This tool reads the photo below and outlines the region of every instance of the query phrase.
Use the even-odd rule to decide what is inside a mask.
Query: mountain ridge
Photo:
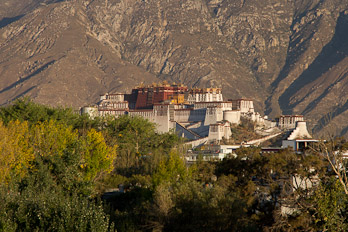
[[[18,0],[4,0],[0,7],[0,45],[0,105],[24,95],[29,96],[36,101],[46,104],[77,107],[98,101],[98,95],[108,92],[125,92],[141,82],[150,83],[164,80],[183,83],[189,86],[201,87],[222,86],[225,98],[238,98],[245,97],[254,99],[256,109],[273,117],[283,114],[304,114],[314,132],[319,135],[327,133],[344,136],[348,136],[348,80],[347,69],[348,35],[343,28],[348,28],[348,3],[338,0],[304,0],[282,1],[270,0],[261,2],[226,0],[153,1],[149,0],[119,0],[29,1],[24,3]]]

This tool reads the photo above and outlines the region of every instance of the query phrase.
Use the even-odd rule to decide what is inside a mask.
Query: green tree
[[[319,188],[317,190],[314,195],[315,211],[314,210],[315,223],[321,231],[347,231],[348,227],[347,220],[347,201],[348,199],[340,182],[334,178],[331,178],[328,182],[320,184]]]
[[[118,154],[115,169],[116,173],[129,177],[135,174],[148,175],[152,173],[157,167],[161,160],[165,158],[166,154],[170,152],[173,147],[179,143],[179,138],[173,133],[169,133],[159,134],[156,132],[155,125],[142,117],[135,117],[124,116],[117,118],[108,120],[105,127],[105,136],[107,144],[111,145],[118,144]]]
[[[28,121],[29,124],[35,124],[38,122],[42,122],[51,120],[55,120],[71,125],[75,123],[79,116],[70,108],[54,108],[42,105],[35,103],[28,98],[19,98],[10,105],[0,108],[0,117],[5,124],[10,123],[8,122],[16,120],[23,121]]]
[[[172,152],[171,152],[166,160],[162,160],[156,171],[153,175],[153,183],[155,188],[162,183],[165,182],[169,183],[174,184],[178,182],[180,183],[185,180],[191,176],[191,174],[186,166],[184,161],[182,157],[181,158],[179,154]]]
[[[87,114],[79,115],[76,111],[71,108],[56,107],[52,107],[44,105],[39,104],[32,101],[28,98],[20,98],[8,105],[0,108],[0,118],[6,126],[10,121],[14,121],[18,120],[22,122],[27,120],[29,126],[34,125],[40,122],[43,123],[43,122],[53,120],[73,127],[73,128],[78,130],[81,134],[85,134],[89,130],[93,128],[98,129],[102,128],[103,122],[102,118],[98,118],[91,119]]]
[[[33,171],[18,183],[12,181],[9,185],[0,185],[0,231],[109,231],[109,221],[107,215],[104,213],[101,205],[75,191],[77,189],[67,189],[60,184],[65,181],[58,178],[65,178],[69,175],[57,175],[46,162],[42,162],[42,157],[37,157],[35,164],[35,171]],[[69,180],[74,181],[71,175]],[[75,167],[67,167],[68,170]]]
[[[241,231],[253,228],[252,222],[246,220],[245,203],[236,193],[230,189],[226,181],[222,186],[219,182],[213,185],[206,186],[192,179],[179,181],[176,185],[170,185],[169,182],[163,182],[155,188],[154,197],[154,202],[149,213],[150,218],[148,223],[151,228],[161,231]]]

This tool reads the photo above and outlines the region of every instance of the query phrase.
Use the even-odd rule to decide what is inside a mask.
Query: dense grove
[[[296,154],[290,150],[284,150],[279,153],[261,154],[258,147],[238,149],[236,157],[232,156],[218,162],[206,162],[200,161],[192,165],[185,164],[182,156],[185,150],[182,140],[173,133],[159,134],[155,132],[155,125],[144,119],[135,117],[105,118],[91,119],[85,115],[80,116],[69,109],[48,107],[34,103],[27,99],[22,99],[0,110],[0,231],[180,231],[344,231],[348,229],[347,219],[348,199],[343,187],[325,156],[316,150],[309,150],[302,154]],[[295,188],[292,179],[297,178],[313,185],[309,188]],[[346,149],[348,144],[343,140],[337,140],[331,144],[337,150]],[[294,210],[291,215],[281,214],[281,205]],[[104,193],[113,190],[113,195]]]

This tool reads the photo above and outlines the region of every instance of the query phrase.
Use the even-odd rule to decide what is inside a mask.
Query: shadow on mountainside
[[[38,87],[35,85],[34,85],[16,96],[6,101],[7,102],[0,103],[0,107],[5,106],[11,103],[20,98],[25,97],[27,93],[29,93],[36,88]]]
[[[289,74],[293,68],[294,63],[296,63],[296,59],[305,51],[313,36],[314,32],[312,31],[309,36],[304,38],[302,37],[294,36],[296,33],[291,36],[290,37],[286,59],[285,63],[278,76],[270,85],[270,91],[272,92],[276,91],[282,81],[287,78]],[[315,11],[320,7],[322,0],[315,5],[311,9],[310,4],[302,7],[303,9],[295,15],[294,20],[291,26],[292,31],[294,31],[294,26],[301,21],[302,18],[305,17],[308,11]],[[272,107],[273,97],[272,95],[265,101],[266,107],[265,114],[270,114],[272,111]],[[299,40],[304,39],[303,42]],[[278,101],[278,99],[275,100]]]
[[[12,17],[5,17],[0,20],[0,29],[20,19],[28,13],[34,10],[42,4],[50,4],[62,2],[66,2],[69,0],[38,0],[40,1],[36,1],[29,3],[22,9],[20,9],[17,12],[19,15]],[[24,1],[26,0],[22,0]]]
[[[341,133],[340,136],[347,136],[348,138],[348,126],[344,128]]]
[[[20,15],[10,18],[6,18],[8,17],[3,18],[0,22],[0,29],[20,19],[25,15],[23,14],[24,15]]]
[[[45,64],[29,75],[17,81],[1,90],[0,93],[1,94],[9,90],[26,81],[43,71],[51,65],[55,63],[56,61],[56,59]]]
[[[290,109],[291,109],[299,103],[297,102],[290,104],[290,98],[293,96],[303,87],[319,78],[322,75],[328,71],[334,66],[348,56],[348,15],[341,13],[338,19],[334,36],[330,42],[324,47],[322,51],[312,64],[297,78],[279,98],[279,102],[281,109],[285,112]],[[314,109],[321,99],[325,97],[329,91],[326,91],[318,97],[310,104],[306,108],[303,113],[307,113]],[[298,101],[301,101],[307,97],[310,93],[311,92]],[[339,78],[345,78],[345,75],[344,75]]]
[[[342,106],[337,108],[333,111],[326,114],[322,117],[320,119],[313,128],[313,132],[315,133],[318,132],[330,123],[335,117],[348,110],[348,99],[347,102]],[[345,128],[345,129],[341,131],[341,135],[343,135],[348,132],[348,127]]]

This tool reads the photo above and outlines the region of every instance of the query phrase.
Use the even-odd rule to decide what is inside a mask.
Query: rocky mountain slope
[[[190,86],[221,86],[226,98],[246,97],[254,99],[257,110],[275,117],[281,114],[304,114],[314,132],[320,134],[333,133],[337,135],[348,135],[348,2],[344,0],[267,0],[261,1],[239,0],[78,0],[57,1],[40,0],[2,0],[0,4],[0,105],[24,95],[28,95],[39,102],[55,105],[66,105],[76,107],[98,101],[98,95],[108,91],[127,91],[141,82],[150,83],[165,80],[184,83]]]

